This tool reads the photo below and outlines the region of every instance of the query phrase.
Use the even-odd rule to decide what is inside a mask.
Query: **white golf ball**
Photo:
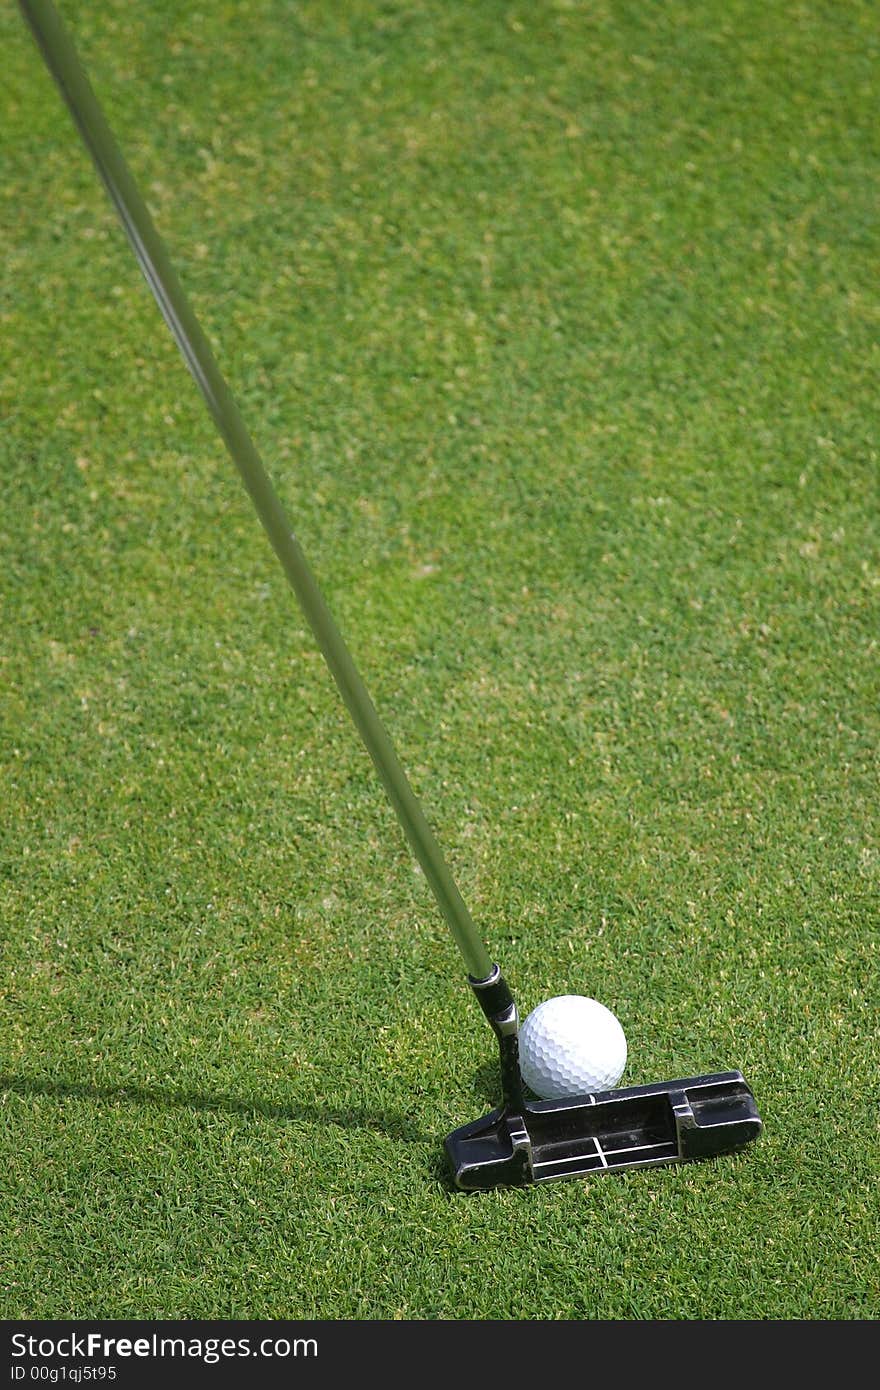
[[[606,1007],[594,999],[575,995],[564,995],[549,999],[532,1011],[521,1026],[519,1040],[521,1074],[528,1087],[541,1099],[556,1099],[614,1088],[623,1074],[627,1057],[627,1045],[624,1031],[617,1017]]]

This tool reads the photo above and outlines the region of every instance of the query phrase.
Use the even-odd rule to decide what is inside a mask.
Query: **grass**
[[[746,1154],[709,1164],[466,1198],[448,1190],[441,1137],[497,1098],[491,1038],[466,991],[455,952],[262,535],[16,11],[4,11],[2,219],[7,267],[0,338],[3,482],[0,1080],[0,1316],[42,1318],[875,1319],[880,1313],[877,1261],[878,588],[876,27],[869,3],[546,4],[236,1],[198,11],[65,1],[63,11],[316,570],[484,932],[526,1011],[550,993],[595,993],[620,1015],[630,1043],[629,1083],[740,1065],[756,1091],[767,1132]]]

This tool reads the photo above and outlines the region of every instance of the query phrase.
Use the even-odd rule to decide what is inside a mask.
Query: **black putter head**
[[[525,1100],[519,1068],[516,1007],[498,968],[486,981],[470,981],[500,1043],[504,1105],[482,1118],[451,1132],[444,1142],[457,1187],[470,1190],[574,1177],[618,1169],[666,1164],[711,1157],[740,1148],[761,1134],[762,1125],[752,1093],[740,1072],[733,1071],[546,1101]]]

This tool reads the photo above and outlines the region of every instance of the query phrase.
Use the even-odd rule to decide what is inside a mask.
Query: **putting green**
[[[6,70],[0,211],[8,260],[0,350],[3,479],[2,868],[0,1267],[3,1317],[644,1318],[876,1318],[876,1123],[877,672],[876,219],[875,24],[868,4],[587,6],[347,5],[244,3],[184,15],[164,0],[141,11],[89,2],[61,8],[269,469],[475,916],[525,1011],[556,992],[597,995],[621,1018],[629,1043],[628,1084],[740,1066],[755,1090],[767,1133],[738,1159],[463,1198],[448,1190],[441,1139],[498,1097],[492,1038],[463,983],[459,959],[354,732],[17,11],[0,16]]]

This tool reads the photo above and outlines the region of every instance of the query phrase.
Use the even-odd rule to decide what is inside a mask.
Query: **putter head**
[[[547,1101],[525,1101],[515,1112],[508,1104],[446,1136],[445,1145],[456,1185],[464,1191],[574,1177],[620,1169],[668,1164],[711,1157],[740,1148],[759,1135],[762,1125],[751,1091],[740,1072],[734,1071]]]
[[[509,990],[497,966],[486,979],[469,981],[499,1041],[504,1105],[488,1115],[450,1133],[444,1142],[457,1187],[467,1191],[581,1176],[618,1169],[661,1165],[711,1157],[740,1148],[761,1134],[762,1124],[753,1096],[740,1071],[733,1071],[546,1101],[525,1099],[519,1066],[517,1010]]]

